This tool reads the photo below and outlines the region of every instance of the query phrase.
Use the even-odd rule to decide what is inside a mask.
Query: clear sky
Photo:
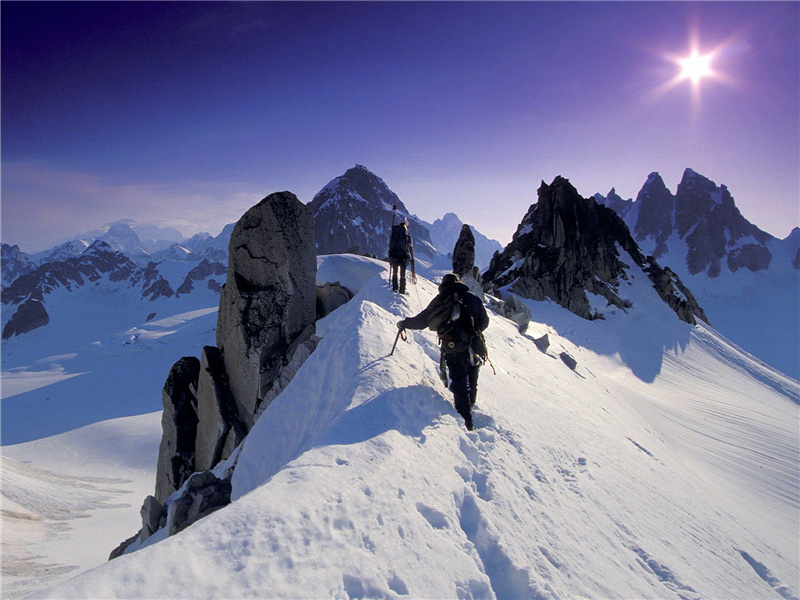
[[[306,203],[329,181],[359,162],[383,178],[412,211],[430,222],[450,211],[505,244],[535,197],[540,182],[563,174],[585,196],[615,188],[622,197],[635,197],[650,172],[659,171],[673,192],[686,166],[729,188],[743,214],[762,229],[784,238],[800,220],[800,3],[562,2],[376,3],[3,2],[0,6],[2,33],[2,240],[31,252],[121,217],[175,225],[187,235],[202,230],[215,234],[268,193],[288,189]],[[694,49],[710,58],[703,77],[679,79],[681,59]]]

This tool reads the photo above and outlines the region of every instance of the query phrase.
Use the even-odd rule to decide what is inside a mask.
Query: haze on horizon
[[[358,162],[383,178],[411,210],[430,222],[450,211],[505,245],[536,194],[540,181],[565,175],[585,197],[614,187],[623,198],[635,197],[650,172],[658,170],[673,193],[686,166],[729,188],[746,219],[782,238],[800,223],[800,4],[780,2],[704,3],[381,3],[154,3],[2,2],[2,240],[28,251],[40,250],[66,237],[123,218],[174,226],[188,235],[203,230],[216,234],[266,194],[287,188],[306,203],[330,180]],[[694,56],[695,71],[685,72],[686,60]]]

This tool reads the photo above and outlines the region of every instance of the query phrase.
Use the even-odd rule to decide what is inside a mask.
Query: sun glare
[[[730,77],[715,67],[721,66],[715,64],[733,42],[732,38],[709,50],[701,50],[698,32],[693,32],[686,55],[667,53],[661,55],[664,60],[674,65],[671,78],[652,91],[647,97],[648,101],[657,101],[674,89],[690,81],[691,103],[696,107],[700,105],[701,89],[705,84],[706,80],[730,85],[734,83]]]
[[[680,79],[691,79],[693,85],[697,86],[703,77],[713,76],[714,73],[710,65],[713,55],[709,54],[701,55],[697,49],[693,49],[689,56],[678,60],[678,63],[681,68]]]

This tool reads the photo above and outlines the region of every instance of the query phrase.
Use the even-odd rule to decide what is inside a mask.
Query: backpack
[[[454,292],[449,318],[440,325],[437,330],[443,353],[451,355],[461,354],[470,350],[476,331],[473,314],[458,294]]]
[[[392,226],[389,247],[389,258],[402,260],[408,258],[408,236],[407,231],[403,224],[400,224]]]

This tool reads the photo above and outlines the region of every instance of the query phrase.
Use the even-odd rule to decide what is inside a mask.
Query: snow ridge
[[[769,592],[795,598],[799,570],[795,535],[798,511],[798,410],[798,384],[741,354],[711,330],[679,322],[639,273],[625,284],[637,309],[590,323],[549,302],[527,302],[535,317],[525,335],[510,321],[494,315],[486,336],[497,375],[482,369],[475,432],[467,433],[438,377],[438,350],[433,332],[416,331],[389,356],[396,321],[421,309],[416,298],[391,294],[383,272],[365,282],[354,299],[317,323],[321,344],[255,425],[243,446],[233,480],[233,502],[178,534],[41,593],[37,597],[247,597],[267,594],[277,597],[458,597],[462,598],[663,597],[764,597]],[[624,360],[640,360],[644,353],[659,364],[655,378],[637,377]],[[437,293],[435,283],[421,277],[418,288],[423,306]],[[660,336],[674,340],[653,353],[642,345]],[[579,361],[573,372],[557,359],[564,350]],[[552,346],[542,353],[532,340],[547,332]],[[760,372],[784,386],[765,385],[751,373]],[[621,352],[607,346],[610,339],[627,348]]]

